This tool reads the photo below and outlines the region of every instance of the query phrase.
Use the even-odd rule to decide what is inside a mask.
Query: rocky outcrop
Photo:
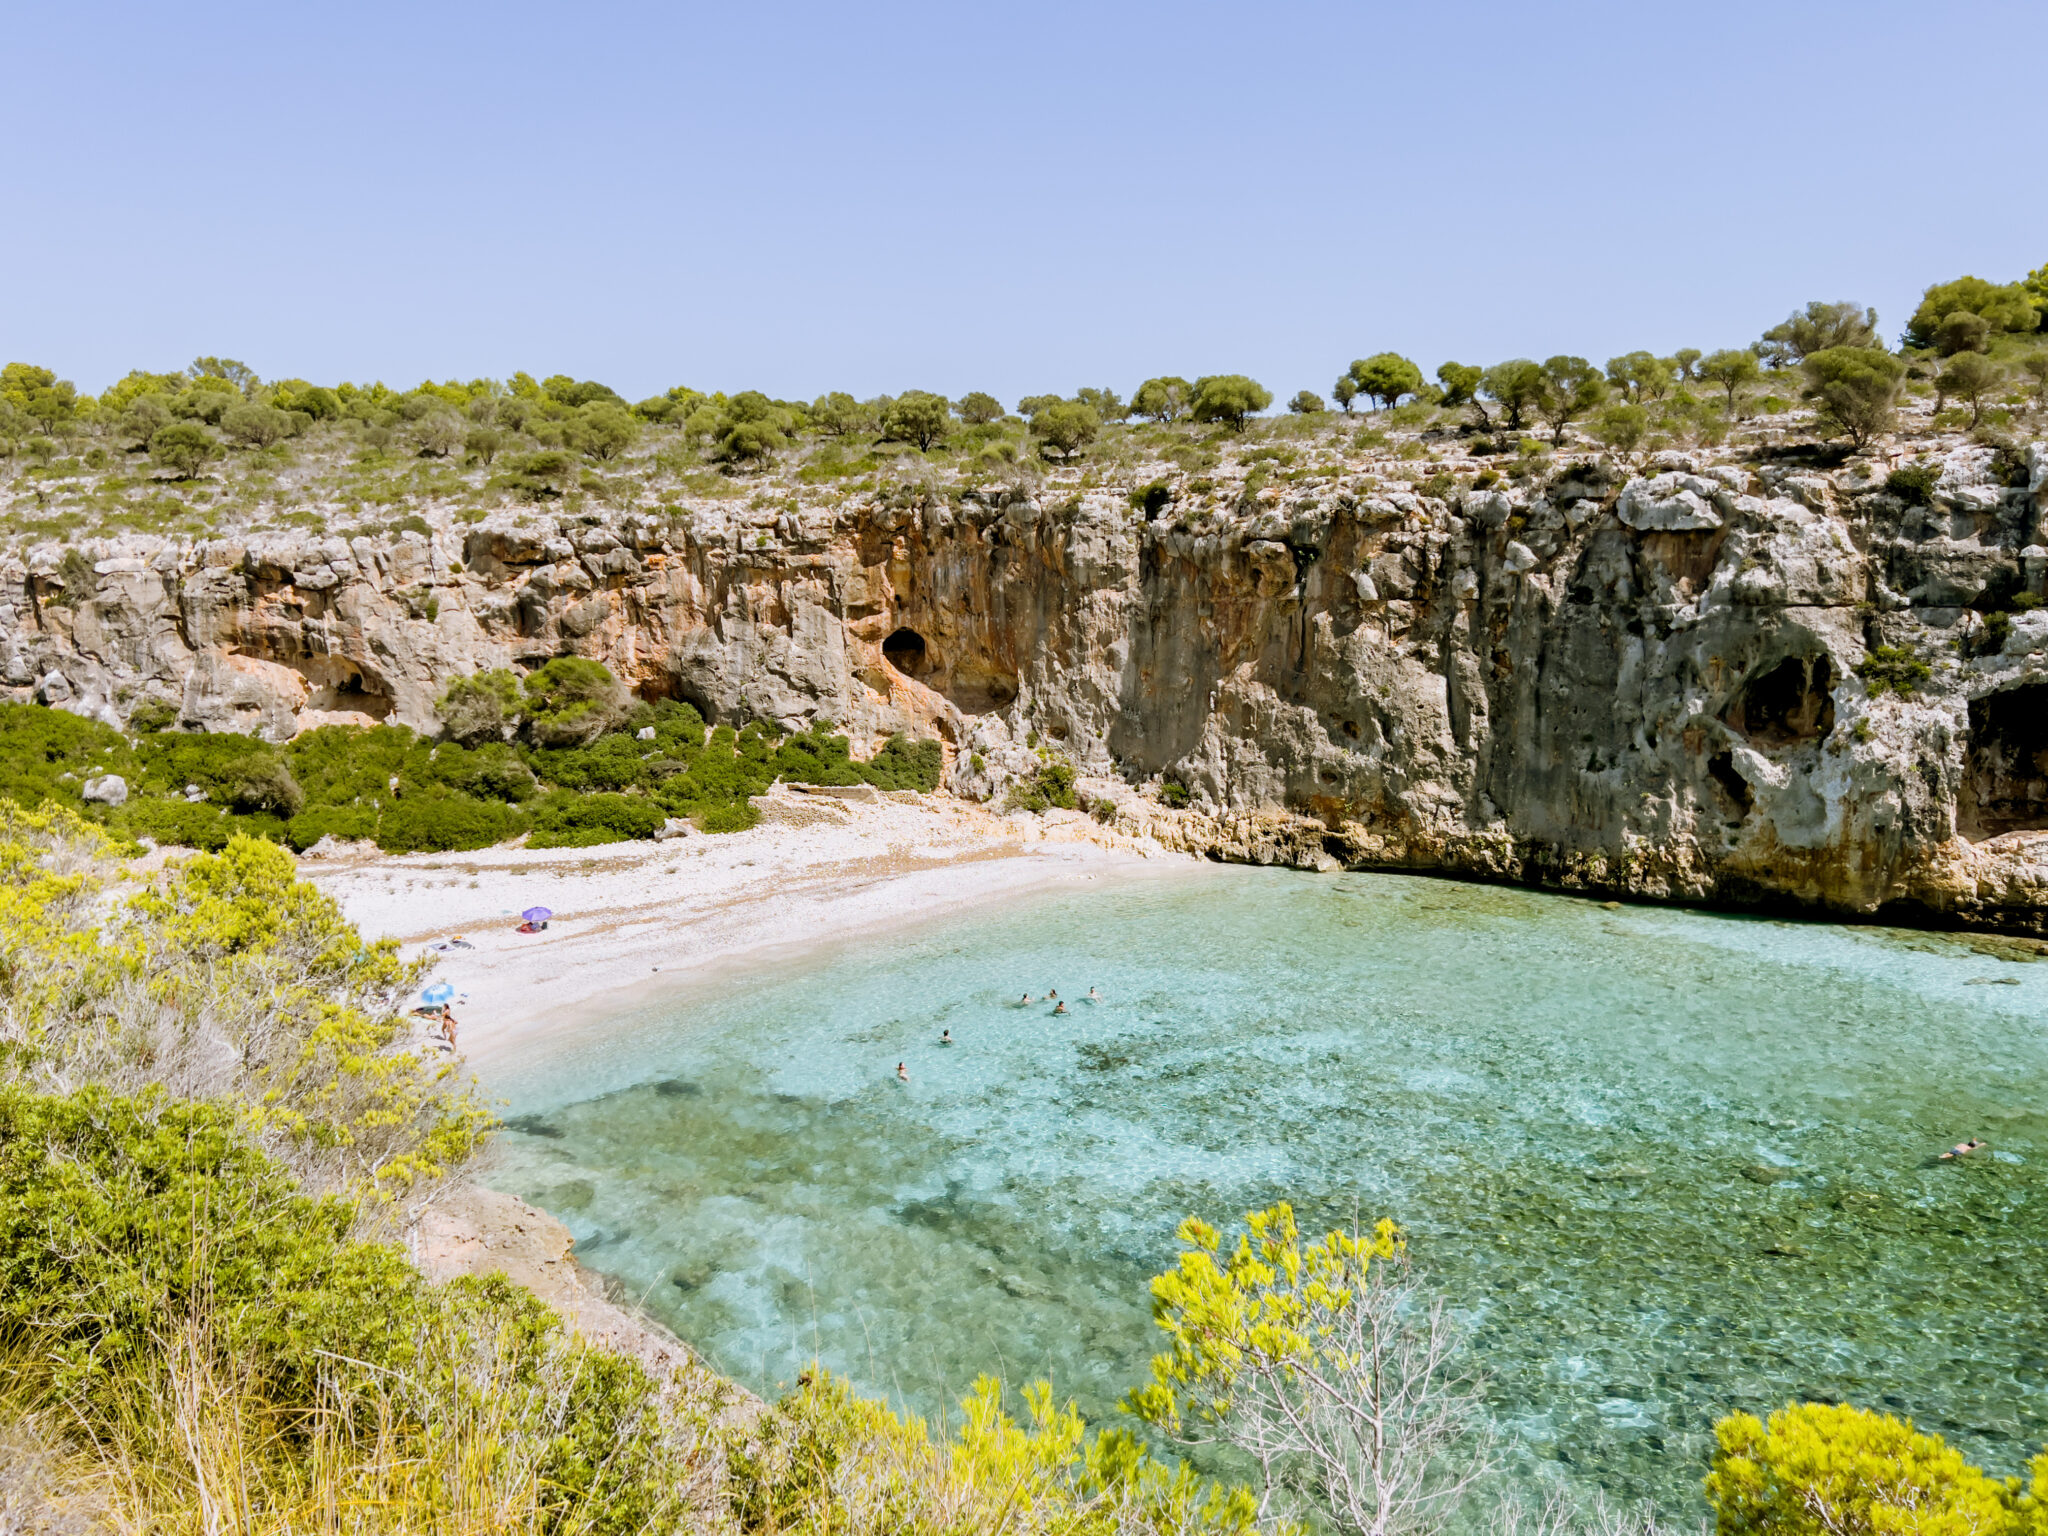
[[[94,545],[91,583],[47,545],[0,569],[0,675],[16,696],[111,717],[159,699],[191,727],[287,734],[315,723],[393,721],[433,729],[433,700],[451,676],[573,652],[602,659],[643,695],[685,698],[714,720],[832,721],[869,744],[896,730],[942,737],[955,791],[993,796],[1054,749],[1112,788],[1103,797],[1170,845],[1271,863],[1412,868],[1650,898],[1760,902],[2048,931],[2048,612],[2010,611],[2048,570],[2038,525],[2048,457],[1958,446],[1924,506],[1884,490],[1883,465],[1710,464],[1668,454],[1632,477],[1581,464],[1538,484],[1469,491],[1452,502],[1328,481],[1251,491],[1225,513],[1165,506],[1147,521],[1124,497],[1088,491],[1057,504],[1017,490],[906,494],[827,506],[709,507],[662,517],[498,512],[482,523],[388,540],[280,537],[181,544],[137,538]],[[1913,652],[1932,670],[1910,693],[1871,692],[1856,669],[1879,646]],[[1189,809],[1169,811],[1151,789],[1168,779],[1189,791]]]

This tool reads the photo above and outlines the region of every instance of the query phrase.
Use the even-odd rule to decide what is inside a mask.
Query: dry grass
[[[569,1410],[574,1374],[588,1363],[568,1339],[537,1368],[522,1369],[511,1337],[436,1336],[427,1347],[460,1353],[402,1373],[362,1369],[337,1359],[312,1405],[269,1401],[251,1371],[224,1352],[204,1316],[193,1316],[157,1343],[158,1370],[150,1378],[100,1382],[90,1415],[22,1406],[38,1399],[36,1362],[20,1359],[0,1375],[0,1536],[370,1536],[411,1532],[431,1536],[584,1536],[606,1529],[607,1499],[563,1500],[540,1470]],[[709,1530],[722,1525],[724,1466],[716,1401],[672,1386],[655,1402],[664,1453],[633,1476],[633,1493],[655,1493],[641,1530]]]

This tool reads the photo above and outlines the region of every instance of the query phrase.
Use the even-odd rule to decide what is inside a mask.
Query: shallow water
[[[1716,1416],[1814,1397],[1901,1410],[2005,1471],[2048,1436],[2048,1268],[2044,1270],[2048,966],[1991,959],[1950,938],[1596,904],[1518,891],[1387,876],[1212,869],[1180,882],[1045,897],[716,985],[496,1072],[514,1123],[496,1179],[567,1220],[584,1261],[613,1276],[730,1375],[770,1393],[812,1357],[930,1413],[988,1369],[1014,1382],[1046,1372],[1090,1414],[1108,1416],[1155,1346],[1145,1281],[1172,1259],[1174,1224],[1191,1212],[1219,1222],[1286,1196],[1313,1226],[1391,1214],[1464,1321],[1519,1469],[1693,1510]],[[1079,997],[1092,983],[1108,1000],[1061,1017],[1012,1005],[1021,991]],[[1992,1148],[1963,1164],[1935,1164],[1931,1154],[1974,1133]]]

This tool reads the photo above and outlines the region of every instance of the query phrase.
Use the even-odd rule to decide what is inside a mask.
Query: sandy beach
[[[643,1005],[723,969],[774,963],[779,958],[1051,889],[1111,880],[1174,878],[1199,868],[1189,857],[1113,835],[1077,813],[999,816],[945,797],[835,796],[778,790],[763,799],[764,821],[750,832],[564,850],[493,849],[462,853],[392,856],[347,852],[304,860],[301,873],[335,898],[367,936],[396,938],[407,956],[433,954],[436,979],[455,987],[462,1054],[483,1077],[523,1048]],[[546,933],[519,934],[519,912],[537,905],[554,912]],[[471,948],[447,947],[459,935]]]

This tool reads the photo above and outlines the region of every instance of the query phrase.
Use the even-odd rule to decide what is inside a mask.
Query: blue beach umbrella
[[[553,915],[551,909],[537,906],[525,910],[520,914],[525,921],[537,923],[549,920]]]
[[[444,982],[438,982],[422,990],[422,1001],[429,1006],[437,1006],[450,1002],[455,994],[453,986]]]

